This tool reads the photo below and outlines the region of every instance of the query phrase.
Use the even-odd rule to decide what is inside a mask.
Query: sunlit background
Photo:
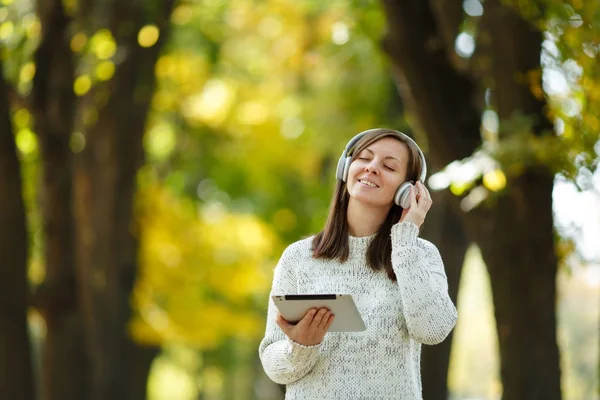
[[[135,205],[141,220],[141,271],[132,298],[136,313],[129,326],[131,335],[142,343],[160,346],[161,352],[152,365],[148,387],[150,400],[281,399],[281,391],[263,374],[256,351],[264,331],[265,315],[273,268],[285,245],[321,229],[334,183],[334,165],[347,139],[362,129],[385,125],[407,130],[411,122],[404,119],[386,58],[377,44],[386,24],[378,3],[370,1],[334,2],[275,0],[207,0],[178,2],[170,18],[171,34],[154,68],[157,81],[144,140],[146,162],[138,177],[139,191]],[[558,281],[558,330],[564,398],[568,400],[598,399],[600,339],[600,174],[585,167],[583,161],[568,168],[558,164],[553,200],[561,263]],[[548,96],[557,135],[566,137],[563,145],[579,146],[578,133],[582,125],[598,132],[600,119],[589,98],[600,98],[600,84],[589,63],[597,63],[600,28],[596,25],[586,31],[576,10],[586,11],[581,1],[571,1],[545,21],[542,87],[531,87]],[[449,386],[453,400],[500,399],[501,391],[497,343],[489,280],[477,246],[467,252],[458,299],[459,321],[455,331],[449,374]],[[460,205],[466,212],[505,188],[507,169],[518,168],[520,153],[509,157],[499,150],[499,119],[488,101],[482,120],[483,147],[470,158],[456,161],[428,179],[432,190],[450,189],[457,197],[469,192]],[[0,39],[6,75],[25,96],[30,90],[37,69],[32,57],[42,32],[31,0],[0,0]],[[45,277],[39,198],[40,153],[31,113],[16,104],[12,115],[23,172],[31,242],[30,285],[39,285]],[[74,31],[69,44],[78,61],[73,89],[76,96],[84,96],[97,85],[111,80],[122,56],[111,31],[102,27],[91,34]],[[476,50],[475,23],[484,11],[480,0],[464,0],[465,21],[454,44],[457,57],[467,62]],[[151,23],[138,31],[138,45],[151,48],[163,33]],[[35,343],[43,341],[46,325],[34,309],[28,316]],[[552,162],[562,150],[533,142],[535,157]],[[71,137],[71,150],[76,154],[86,148],[86,137],[76,130]],[[84,124],[94,124],[99,114],[92,105],[80,117]],[[586,40],[586,35],[594,35],[596,47],[584,46],[581,58],[572,50]],[[73,10],[76,0],[66,0],[66,9]],[[593,147],[597,158],[600,145]]]

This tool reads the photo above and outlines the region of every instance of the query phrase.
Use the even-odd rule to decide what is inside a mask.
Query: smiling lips
[[[372,182],[368,180],[364,179],[360,179],[357,181],[364,185],[370,187],[374,188],[378,188],[379,186]]]

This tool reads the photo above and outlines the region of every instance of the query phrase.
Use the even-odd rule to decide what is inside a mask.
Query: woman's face
[[[393,197],[397,189],[405,180],[408,164],[409,154],[407,145],[391,137],[385,137],[369,145],[358,154],[356,159],[352,162],[349,168],[347,183],[347,188],[351,198],[365,204],[373,206],[390,206],[393,202]]]

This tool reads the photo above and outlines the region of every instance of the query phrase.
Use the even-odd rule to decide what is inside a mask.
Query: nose
[[[370,161],[370,162],[366,164],[365,169],[366,172],[373,172],[374,174],[378,174],[379,170],[374,162],[375,161]]]

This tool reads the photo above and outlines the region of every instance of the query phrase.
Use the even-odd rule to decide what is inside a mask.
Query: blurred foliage
[[[139,214],[141,221],[141,261],[143,269],[134,293],[134,302],[138,315],[132,322],[132,330],[135,337],[143,342],[161,344],[165,341],[183,342],[202,348],[213,348],[228,336],[244,339],[259,337],[263,329],[263,313],[256,312],[262,302],[262,295],[270,288],[270,270],[265,262],[273,252],[277,239],[271,228],[255,216],[229,213],[211,206],[200,208],[188,199],[175,196],[153,182],[142,188]]]
[[[374,125],[399,125],[399,113],[394,110],[395,90],[384,63],[371,38],[351,18],[352,9],[341,3],[325,8],[316,3],[277,1],[258,3],[250,1],[210,1],[202,4],[182,3],[172,12],[173,36],[156,65],[157,88],[145,140],[148,162],[146,174],[153,183],[151,192],[140,192],[142,216],[142,276],[135,291],[140,313],[132,327],[137,337],[154,342],[176,338],[209,350],[242,332],[259,341],[265,327],[252,325],[264,319],[265,295],[270,287],[271,272],[284,244],[321,229],[334,182],[334,166],[348,136]],[[251,256],[245,235],[264,237],[264,250]],[[378,10],[364,10],[365,18],[383,22]],[[166,321],[173,321],[171,330],[159,327]],[[181,310],[180,302],[186,304],[187,313]],[[167,213],[159,223],[156,216]],[[237,299],[228,298],[238,292]]]
[[[536,137],[530,134],[531,118],[516,114],[511,120],[502,122],[500,129],[503,133],[510,133],[494,154],[510,172],[519,173],[526,164],[543,164],[571,180],[584,190],[591,187],[590,177],[597,169],[600,152],[600,87],[598,80],[600,73],[600,65],[597,60],[600,53],[600,2],[576,0],[534,0],[526,1],[502,0],[504,4],[514,9],[544,33],[543,49],[541,56],[543,71],[530,71],[528,75],[520,78],[530,83],[531,92],[538,97],[546,96],[550,105],[546,110],[547,117],[554,122],[556,135]],[[483,136],[494,139],[494,134]]]
[[[488,89],[485,94],[485,105],[481,125],[482,147],[475,156],[454,163],[467,167],[458,174],[449,173],[451,178],[444,177],[442,187],[448,187],[457,196],[467,196],[472,193],[471,199],[465,199],[465,212],[477,205],[494,208],[497,195],[501,195],[513,179],[521,175],[527,168],[541,165],[576,185],[581,190],[593,189],[592,176],[597,169],[600,152],[600,91],[597,84],[600,68],[597,60],[600,49],[600,3],[575,0],[530,0],[526,1],[500,0],[504,5],[511,8],[543,32],[541,67],[514,78],[518,82],[528,84],[533,96],[546,99],[545,116],[553,125],[553,131],[534,134],[534,126],[540,116],[526,115],[516,110],[508,119],[499,120],[491,102],[492,92]],[[485,46],[486,40],[485,35],[478,37],[478,28],[484,8],[479,0],[469,0],[462,3],[466,14],[454,49],[463,59],[459,63],[472,62],[471,69],[476,70],[489,68],[490,56],[478,54],[477,60],[469,60],[479,39]],[[485,87],[492,86],[484,76],[481,83]],[[487,162],[481,163],[481,158],[489,158]],[[451,163],[450,170],[457,169]],[[465,46],[465,42],[474,47]]]

